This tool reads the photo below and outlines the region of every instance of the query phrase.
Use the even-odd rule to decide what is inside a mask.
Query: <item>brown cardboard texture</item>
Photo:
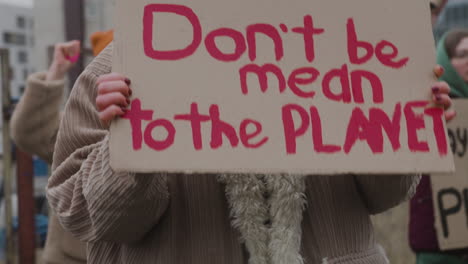
[[[468,228],[467,224],[468,220],[468,155],[467,151],[468,143],[468,100],[464,99],[458,99],[454,101],[457,114],[456,118],[448,124],[448,130],[449,140],[454,156],[456,172],[448,177],[431,177],[433,192],[433,196],[437,235],[440,248],[444,250],[463,248],[468,248]]]
[[[123,73],[132,80],[133,97],[129,113],[111,124],[111,166],[116,170],[143,172],[163,171],[196,173],[201,172],[297,173],[306,174],[447,172],[454,171],[452,155],[448,149],[443,111],[429,104],[431,86],[435,81],[433,70],[435,60],[428,5],[423,1],[387,1],[363,0],[347,1],[325,0],[296,0],[288,1],[266,0],[242,0],[230,1],[208,0],[186,1],[138,1],[118,0],[117,9],[113,71]]]

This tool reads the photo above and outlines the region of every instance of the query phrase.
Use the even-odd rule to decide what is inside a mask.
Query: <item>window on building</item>
[[[4,32],[3,35],[4,43],[8,44],[25,45],[26,43],[26,37],[24,34],[9,32]]]
[[[13,34],[8,32],[4,32],[3,37],[4,43],[9,44],[14,44],[14,38]]]
[[[23,85],[22,84],[19,88],[19,92],[21,96],[23,94],[25,90],[25,86]]]
[[[26,52],[24,51],[19,51],[18,54],[18,62],[21,63],[27,63],[28,61],[28,57]]]
[[[16,34],[16,43],[19,45],[25,45],[26,43],[26,36],[23,34]]]
[[[17,19],[17,27],[23,29],[26,27],[26,20],[24,16],[18,16]]]
[[[9,70],[9,79],[10,81],[15,79],[15,72],[14,68],[10,67]]]

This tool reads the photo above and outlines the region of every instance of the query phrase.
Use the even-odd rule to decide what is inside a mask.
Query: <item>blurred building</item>
[[[97,31],[105,31],[109,30],[113,28],[113,20],[115,0],[85,0],[85,24],[86,42],[86,46],[90,48],[89,36],[93,33]]]
[[[10,64],[12,71],[11,93],[13,97],[19,97],[24,90],[26,77],[35,70],[33,58],[32,54],[35,41],[34,30],[34,22],[32,10],[33,9],[24,7],[0,3],[0,48],[6,48],[9,50]]]
[[[62,4],[63,0],[41,0],[39,1],[35,1],[33,9],[33,13],[35,21],[35,42],[34,53],[36,65],[36,70],[43,71],[48,68],[50,59],[49,51],[49,47],[55,44],[55,43],[64,41],[64,17]]]

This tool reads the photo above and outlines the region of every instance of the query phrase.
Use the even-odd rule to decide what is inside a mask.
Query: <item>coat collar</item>
[[[250,255],[249,264],[301,264],[305,262],[300,254],[302,232],[301,228],[302,216],[306,203],[304,192],[305,188],[304,176],[281,174],[283,175],[225,174],[219,176],[219,181],[225,184],[226,197],[230,206],[230,212],[232,220],[232,225],[240,231],[242,241],[245,245]]]

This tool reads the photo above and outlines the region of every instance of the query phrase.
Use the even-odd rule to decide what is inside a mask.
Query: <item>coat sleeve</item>
[[[60,107],[63,100],[64,80],[48,81],[45,80],[46,73],[36,73],[28,77],[25,91],[14,111],[11,122],[11,132],[13,140],[20,149],[34,155],[36,155],[50,163],[52,162],[52,155],[60,120]]]
[[[359,191],[366,206],[371,214],[378,214],[396,206],[405,201],[410,199],[414,194],[421,178],[421,175],[357,175],[355,176],[357,188]]]
[[[126,243],[138,241],[156,224],[167,208],[169,197],[165,174],[139,174],[124,172],[114,172],[109,164],[109,135],[108,128],[103,126],[98,117],[98,113],[95,107],[97,74],[85,70],[78,80],[67,103],[58,135],[54,156],[53,172],[48,184],[47,195],[50,205],[55,212],[62,226],[81,240],[89,242],[105,241],[109,242]]]

